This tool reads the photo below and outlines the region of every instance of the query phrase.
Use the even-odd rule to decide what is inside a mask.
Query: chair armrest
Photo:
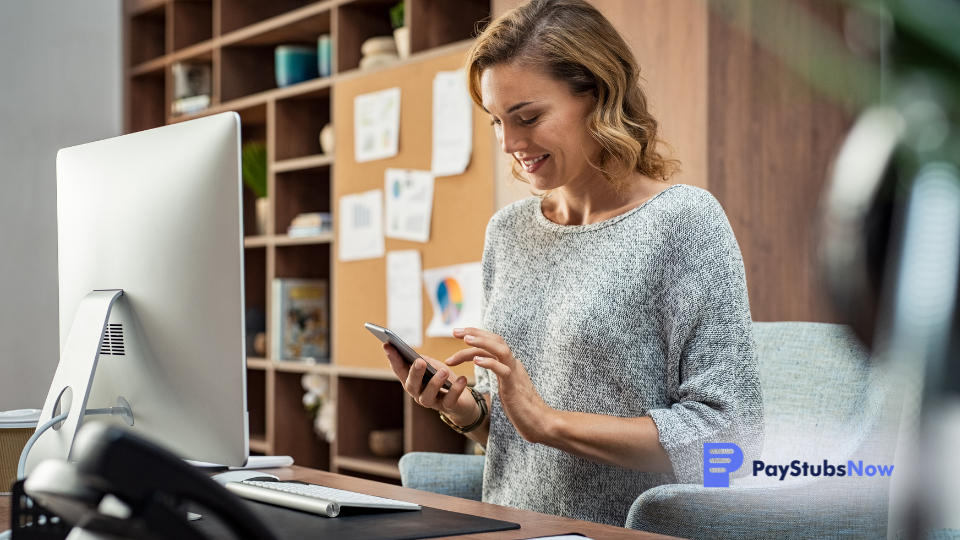
[[[405,487],[477,501],[481,501],[485,458],[481,456],[423,452],[413,452],[405,455],[400,459],[399,466],[402,484]]]
[[[694,484],[674,484],[658,486],[641,494],[632,505],[625,527],[691,539],[741,539],[862,538],[887,538],[887,499],[885,490],[864,489],[867,479],[838,479],[833,481],[797,482],[766,486],[733,486],[729,488],[707,488]]]

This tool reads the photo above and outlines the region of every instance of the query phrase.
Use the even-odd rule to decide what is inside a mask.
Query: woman
[[[487,502],[622,526],[633,500],[646,489],[669,482],[701,482],[703,442],[735,442],[743,449],[747,463],[758,456],[762,440],[762,405],[743,265],[737,243],[721,207],[707,191],[667,183],[677,164],[660,153],[662,143],[638,82],[640,69],[622,37],[596,9],[581,0],[534,0],[502,15],[484,31],[468,55],[468,80],[473,99],[488,113],[503,151],[513,156],[515,175],[547,195],[524,200],[500,210],[489,223],[483,257],[484,287],[483,328],[456,329],[453,334],[469,347],[443,362],[425,357],[408,369],[391,346],[384,346],[394,370],[418,404],[440,411],[446,422],[487,448],[482,499]],[[451,375],[445,366],[474,362],[477,382],[473,391],[467,390],[465,377],[455,379],[449,392],[440,387]],[[421,383],[426,360],[441,370],[425,387]]]

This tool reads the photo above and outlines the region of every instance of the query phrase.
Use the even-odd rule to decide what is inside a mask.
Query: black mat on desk
[[[344,509],[338,518],[328,518],[253,501],[243,500],[251,509],[274,533],[281,540],[307,540],[311,539],[336,540],[407,540],[500,531],[520,528],[519,524],[425,507],[420,511],[369,511]],[[191,524],[211,538],[220,539],[236,538],[223,523],[206,517]],[[196,509],[200,514],[205,514],[202,509]]]

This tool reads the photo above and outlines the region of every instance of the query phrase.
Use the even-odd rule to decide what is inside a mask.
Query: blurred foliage
[[[243,145],[241,158],[242,166],[242,175],[244,183],[249,188],[255,193],[257,197],[267,197],[267,151],[266,146],[263,142],[255,141]]]
[[[391,25],[394,30],[405,26],[405,2],[401,1],[390,9],[390,15]]]

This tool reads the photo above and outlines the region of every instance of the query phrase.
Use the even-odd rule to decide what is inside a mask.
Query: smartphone
[[[377,337],[381,342],[390,344],[396,349],[403,359],[408,365],[412,365],[417,358],[421,358],[421,356],[398,337],[395,333],[388,329],[371,323],[365,323],[364,327]],[[437,372],[436,368],[428,362],[426,364],[426,370],[423,377],[423,384],[426,385]],[[443,388],[449,390],[452,385],[449,379],[443,382]]]

